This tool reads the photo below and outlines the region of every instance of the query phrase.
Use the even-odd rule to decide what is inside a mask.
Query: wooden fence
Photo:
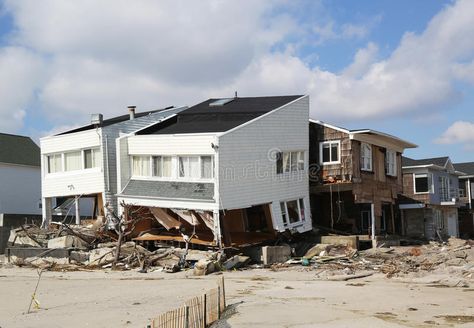
[[[158,316],[152,321],[151,328],[206,328],[214,322],[220,319],[220,317],[226,306],[225,297],[225,291],[224,276],[218,279],[218,286],[199,296],[187,300],[183,306],[169,311]]]

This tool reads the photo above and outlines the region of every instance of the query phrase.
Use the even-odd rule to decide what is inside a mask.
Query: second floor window
[[[396,152],[391,150],[387,150],[386,152],[385,161],[386,162],[385,165],[386,174],[390,176],[397,176],[396,154]]]
[[[277,154],[277,172],[278,174],[291,172],[300,171],[304,170],[304,151],[292,151],[290,152],[281,152]]]
[[[153,168],[152,173],[154,177],[171,177],[172,175],[172,157],[170,156],[153,156],[152,158],[152,162]]]
[[[53,154],[48,156],[47,155],[48,169],[48,173],[52,173],[61,172],[62,170],[62,155],[60,154]]]
[[[368,171],[372,171],[372,146],[366,143],[361,143],[361,170]]]
[[[145,177],[146,176],[150,176],[150,157],[148,156],[132,156],[132,175]]]
[[[415,193],[429,193],[432,189],[432,181],[431,174],[414,174],[414,189]]]
[[[97,148],[92,148],[77,150],[54,154],[48,155],[46,156],[47,164],[47,173],[68,172],[101,167],[101,161],[102,157],[100,147],[95,147]]]
[[[334,141],[329,141],[321,142],[320,145],[320,160],[322,164],[336,164],[340,163],[340,142],[341,141],[338,140]]]

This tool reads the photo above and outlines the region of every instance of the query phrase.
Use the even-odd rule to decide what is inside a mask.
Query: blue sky
[[[86,123],[91,113],[102,112],[106,117],[123,114],[127,105],[137,105],[139,110],[158,108],[170,105],[190,105],[211,97],[227,97],[237,90],[240,96],[283,94],[309,94],[311,98],[311,117],[349,128],[371,128],[392,134],[418,144],[419,148],[407,151],[406,155],[417,158],[449,155],[455,162],[474,161],[474,91],[474,2],[469,0],[453,1],[390,1],[386,0],[294,1],[160,1],[136,0],[132,6],[125,0],[85,0],[81,2],[6,0],[0,2],[0,95],[2,99],[0,131],[29,135],[36,138]]]

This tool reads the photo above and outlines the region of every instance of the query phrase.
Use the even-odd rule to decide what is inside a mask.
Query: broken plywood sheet
[[[178,215],[184,220],[190,224],[194,226],[195,226],[199,225],[199,221],[196,215],[191,211],[176,209],[172,209],[172,211]]]
[[[166,210],[158,207],[150,207],[149,209],[150,211],[159,223],[164,226],[167,230],[174,228],[178,229],[181,225],[181,223],[173,217],[166,212]]]

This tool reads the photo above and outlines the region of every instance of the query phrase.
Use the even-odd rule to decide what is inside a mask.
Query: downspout
[[[214,194],[215,200],[217,204],[217,209],[213,212],[214,224],[214,235],[216,243],[221,250],[222,246],[222,233],[220,223],[220,214],[221,200],[219,190],[219,180],[220,176],[219,161],[219,151],[218,153],[219,146],[218,137],[215,138],[215,143],[212,143],[211,146],[214,150],[214,177],[215,181],[214,186]]]
[[[109,136],[105,135],[105,153],[106,159],[105,157],[106,171],[106,177],[107,191],[110,192],[110,181],[109,164],[109,159],[108,154],[109,156],[108,149],[108,137]]]

